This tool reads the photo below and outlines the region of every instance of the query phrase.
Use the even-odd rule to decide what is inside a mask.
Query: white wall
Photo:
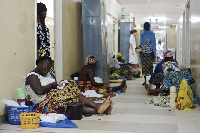
[[[108,53],[111,50],[115,51],[115,54],[119,53],[118,52],[118,26],[119,28],[118,21],[119,17],[120,19],[121,9],[121,5],[115,0],[104,0],[104,1],[106,5],[107,18],[108,26],[108,49],[109,47]]]

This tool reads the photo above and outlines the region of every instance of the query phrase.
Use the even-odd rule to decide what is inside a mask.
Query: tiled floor
[[[12,125],[6,124],[0,125],[0,133],[32,133],[36,132],[41,133],[97,133],[200,133],[200,110],[199,106],[191,111],[181,111],[176,109],[172,110],[168,107],[162,107],[154,106],[148,103],[153,97],[146,95],[145,88],[141,85],[143,82],[143,78],[139,78],[139,79],[128,81],[127,82],[128,87],[126,93],[123,93],[117,96],[112,98],[115,103],[113,110],[112,115],[95,115],[88,117],[83,117],[83,119],[78,121],[74,121],[78,126],[78,128],[48,128],[40,127],[36,129],[28,129],[30,130],[21,129],[20,125]]]

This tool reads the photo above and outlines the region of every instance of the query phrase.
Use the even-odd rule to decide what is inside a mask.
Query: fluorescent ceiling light
[[[151,20],[151,22],[156,22],[157,19],[157,22],[166,22],[167,20],[167,18],[163,17],[148,17],[147,20]]]

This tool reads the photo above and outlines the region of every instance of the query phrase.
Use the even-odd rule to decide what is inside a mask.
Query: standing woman
[[[131,63],[131,67],[130,67],[133,73],[133,69],[132,65],[134,65],[135,71],[137,70],[138,59],[136,51],[135,53],[136,44],[135,37],[133,37],[137,34],[137,30],[131,30],[130,33],[130,37],[129,42],[130,42],[129,57],[129,63]]]
[[[49,30],[45,24],[45,20],[47,12],[47,10],[46,5],[40,2],[41,3],[37,3],[37,58],[45,56],[50,56],[50,34]],[[53,66],[52,66],[50,70],[50,74],[55,77],[55,72]]]
[[[37,58],[38,58],[45,55],[50,56],[50,35],[49,30],[46,26],[45,24],[45,20],[47,12],[47,9],[45,4],[41,3],[37,3],[37,51],[38,49]]]
[[[151,26],[149,22],[145,22],[144,25],[144,29],[142,34],[141,35],[141,42],[139,46],[140,48],[141,46],[142,50],[140,53],[140,57],[142,66],[142,75],[143,75],[145,80],[143,84],[141,85],[146,85],[146,76],[152,75],[153,73],[153,63],[156,56],[156,42],[155,35],[150,29]]]

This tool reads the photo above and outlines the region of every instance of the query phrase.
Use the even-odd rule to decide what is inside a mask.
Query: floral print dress
[[[43,54],[47,54],[45,55],[50,56],[50,34],[49,29],[45,26],[41,26],[43,25],[39,22],[37,22],[37,44],[38,54],[40,58]]]
[[[170,90],[168,89],[172,86],[175,86],[178,94],[180,86],[180,85],[183,79],[185,79],[188,83],[188,81],[193,79],[190,73],[187,71],[181,69],[180,71],[171,71],[167,73],[164,77],[162,85],[161,90]]]

